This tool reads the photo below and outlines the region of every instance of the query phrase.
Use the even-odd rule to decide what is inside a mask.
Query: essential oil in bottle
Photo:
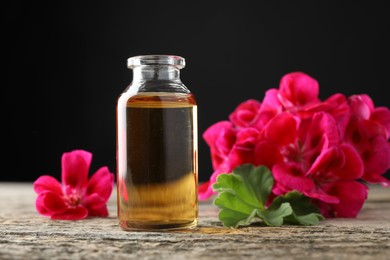
[[[198,215],[198,197],[197,193],[198,177],[198,168],[197,105],[194,95],[181,83],[178,73],[179,68],[184,66],[182,58],[175,55],[171,60],[164,56],[138,56],[132,58],[131,62],[133,70],[141,75],[134,75],[132,85],[119,97],[117,107],[117,156],[118,214],[119,224],[123,230],[159,230],[193,228],[197,225]],[[144,59],[145,65],[133,65],[143,63],[137,59]]]

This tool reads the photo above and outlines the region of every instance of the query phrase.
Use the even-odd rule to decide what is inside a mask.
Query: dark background
[[[389,9],[385,1],[278,1],[235,1],[231,2],[201,1],[53,1],[45,3],[38,1],[11,1],[3,11],[3,29],[2,46],[6,77],[1,89],[2,105],[3,169],[0,175],[0,181],[33,181],[41,175],[48,174],[60,178],[62,153],[75,149],[85,149],[93,153],[91,173],[101,166],[107,166],[115,173],[115,109],[117,96],[131,83],[132,73],[126,66],[127,57],[145,54],[175,54],[186,58],[187,66],[181,72],[181,79],[196,96],[199,109],[199,136],[216,121],[225,120],[240,102],[250,98],[262,100],[267,89],[278,87],[280,78],[285,74],[294,71],[304,71],[320,82],[320,95],[322,99],[338,92],[348,95],[365,93],[371,96],[377,106],[390,106],[388,95],[388,86],[390,42],[389,37],[390,22]],[[206,181],[212,172],[209,148],[200,137],[199,150],[199,181]]]

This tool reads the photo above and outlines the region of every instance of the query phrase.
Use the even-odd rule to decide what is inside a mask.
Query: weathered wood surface
[[[370,189],[369,197],[364,207],[356,219],[326,219],[316,226],[295,226],[271,227],[260,226],[235,229],[224,229],[217,218],[217,210],[209,201],[200,203],[200,211],[199,226],[195,229],[188,231],[156,232],[126,232],[121,230],[117,224],[116,213],[116,195],[114,190],[109,202],[110,217],[106,218],[94,218],[78,221],[54,221],[40,215],[35,210],[34,204],[36,196],[32,189],[32,184],[0,183],[0,259],[157,259],[304,259],[390,259],[390,189],[375,186]]]

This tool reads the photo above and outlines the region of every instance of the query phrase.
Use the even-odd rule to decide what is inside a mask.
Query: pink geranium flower
[[[379,183],[383,186],[390,187],[390,181],[382,176],[383,172],[386,172],[390,167],[390,145],[388,141],[390,133],[390,109],[383,107],[375,107],[373,102],[369,96],[365,95],[352,95],[349,99],[351,110],[351,118],[347,126],[345,134],[345,139],[352,144],[361,156],[364,163],[364,174],[362,179],[370,183]]]
[[[302,72],[293,72],[287,74],[283,76],[280,82],[279,91],[279,96],[280,100],[284,107],[288,110],[304,109],[304,108],[314,104],[321,103],[318,97],[319,93],[319,85],[317,80],[306,74]]]
[[[63,153],[62,158],[62,184],[53,177],[48,175],[44,175],[38,178],[33,184],[34,190],[38,195],[36,202],[36,209],[39,213],[52,219],[71,220],[79,220],[91,216],[105,217],[109,214],[106,204],[111,194],[114,184],[114,174],[110,172],[107,167],[102,167],[95,172],[89,180],[88,174],[93,155],[90,152],[82,150],[74,150],[72,151]]]
[[[262,101],[250,99],[239,104],[229,117],[229,121],[220,121],[211,126],[204,132],[203,137],[209,146],[214,170],[209,180],[199,186],[199,199],[206,199],[215,194],[211,188],[220,173],[229,173],[241,164],[250,163],[256,166],[264,165],[271,169],[274,179],[273,196],[282,195],[295,189],[312,199],[325,217],[356,217],[367,198],[368,183],[374,184],[379,183],[390,188],[390,181],[383,176],[390,168],[390,110],[385,107],[376,107],[368,95],[363,94],[347,97],[339,92],[322,101],[319,97],[319,84],[317,80],[302,72],[292,72],[283,76],[278,89],[272,88],[267,91]]]

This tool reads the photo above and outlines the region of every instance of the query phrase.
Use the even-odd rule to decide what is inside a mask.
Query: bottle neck
[[[180,82],[180,71],[179,69],[174,67],[175,66],[164,66],[158,65],[160,66],[138,66],[133,68],[133,82],[147,81],[166,80],[172,81],[175,82]]]

